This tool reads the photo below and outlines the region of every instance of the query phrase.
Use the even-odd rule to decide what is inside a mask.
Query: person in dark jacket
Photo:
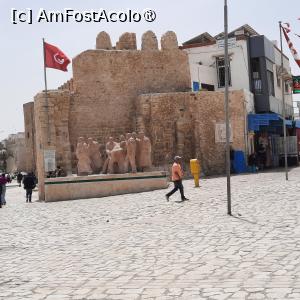
[[[0,178],[1,192],[0,196],[0,200],[2,204],[2,205],[6,205],[6,198],[5,200],[6,189],[7,179],[5,173],[3,173]]]
[[[17,175],[17,181],[19,185],[19,187],[21,187],[22,179],[23,179],[23,175],[19,172]]]
[[[26,191],[26,202],[32,202],[32,190],[35,188],[36,184],[35,178],[33,174],[31,173],[30,173],[24,177],[23,182],[24,188]]]

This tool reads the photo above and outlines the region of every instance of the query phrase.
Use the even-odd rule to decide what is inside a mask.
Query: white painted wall
[[[215,91],[221,91],[225,89],[221,88],[218,88],[218,84],[216,64],[216,57],[224,54],[224,48],[218,48],[217,44],[214,45],[184,49],[188,54],[190,67],[191,77],[191,81],[199,81],[200,83],[211,84],[215,85]],[[250,90],[249,77],[249,72],[247,44],[246,40],[241,40],[236,42],[236,46],[234,48],[230,48],[229,52],[231,60],[230,64],[231,70],[231,85],[230,90],[236,90],[245,89]],[[198,64],[201,62],[201,65]]]
[[[275,97],[281,100],[282,98],[282,87],[277,85],[277,78],[276,65],[279,66],[281,66],[281,54],[279,50],[275,47],[275,64],[273,68],[274,78]],[[293,106],[293,99],[292,94],[292,90],[289,86],[289,90],[288,93],[285,93],[285,101],[288,106]],[[291,74],[291,69],[290,64],[288,59],[284,56],[283,59],[284,68]]]

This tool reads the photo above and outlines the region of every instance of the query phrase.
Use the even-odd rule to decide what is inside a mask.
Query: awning
[[[285,123],[287,127],[293,127],[293,121],[291,120],[285,120]]]
[[[271,121],[281,121],[281,119],[279,115],[275,113],[273,114],[249,114],[248,117],[248,130],[251,131],[259,131],[261,126],[269,126],[271,125]],[[273,124],[275,123],[273,122],[272,122]]]
[[[264,114],[249,114],[248,117],[248,130],[251,131],[259,131],[262,129],[273,131],[276,130],[280,130],[280,126],[282,129],[283,122],[283,118],[279,115],[275,113],[269,114],[271,113],[268,113]],[[290,128],[294,126],[295,122],[292,120],[285,120],[285,125]],[[298,123],[300,129],[300,119]]]
[[[300,120],[295,120],[295,126],[296,128],[300,128]]]

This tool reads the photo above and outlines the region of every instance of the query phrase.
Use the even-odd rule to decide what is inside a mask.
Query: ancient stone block
[[[117,41],[116,49],[119,50],[135,50],[137,49],[136,34],[134,33],[130,33],[126,32],[121,35],[118,42]]]
[[[142,42],[141,49],[144,50],[158,50],[158,41],[156,36],[153,31],[148,31],[144,33],[142,37]]]
[[[111,40],[109,34],[104,31],[103,31],[99,33],[96,39],[96,49],[100,49],[111,50],[112,48]]]
[[[178,43],[176,33],[172,31],[167,31],[161,38],[161,49],[163,50],[167,50],[178,49]]]

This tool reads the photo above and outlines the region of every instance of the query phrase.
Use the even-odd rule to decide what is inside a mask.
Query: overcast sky
[[[74,0],[46,0],[40,1],[26,0],[0,0],[0,52],[1,56],[0,83],[1,90],[0,105],[0,140],[4,138],[9,134],[24,130],[22,105],[27,102],[32,101],[35,94],[43,89],[44,85],[43,71],[42,40],[43,36],[49,43],[57,45],[71,58],[85,50],[94,48],[96,35],[103,30],[107,31],[111,36],[113,45],[124,31],[137,32],[138,46],[142,34],[148,30],[152,30],[157,34],[158,38],[169,29],[177,32],[179,44],[205,31],[215,35],[223,30],[223,0],[174,0],[170,1],[162,0]],[[271,40],[279,40],[278,20],[290,21],[294,31],[300,34],[300,21],[296,20],[300,17],[299,0],[247,0],[228,0],[229,8],[229,29],[232,30],[246,23],[250,25],[261,34],[265,35]],[[82,11],[101,8],[120,11],[129,9],[141,11],[146,8],[151,8],[156,11],[157,17],[156,21],[152,23],[143,22],[137,23],[80,23],[48,24],[36,23],[29,25],[24,23],[15,25],[11,23],[11,8],[21,10],[31,8],[35,17],[40,8],[48,10],[62,10],[67,7]],[[71,66],[68,73],[48,69],[48,87],[54,89],[69,79],[72,74]],[[289,56],[294,75],[300,74],[300,70],[293,60],[285,44],[285,53]],[[300,52],[300,39],[294,36],[294,43]]]

